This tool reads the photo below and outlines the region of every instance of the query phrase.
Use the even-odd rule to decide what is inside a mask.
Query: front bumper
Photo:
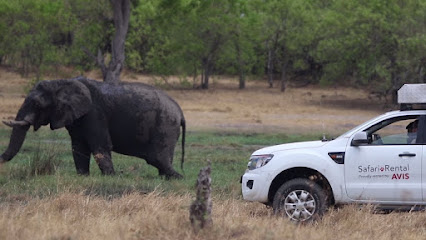
[[[265,203],[269,202],[268,201],[268,193],[271,182],[266,176],[269,174],[262,173],[262,175],[257,174],[252,172],[246,172],[242,177],[241,181],[242,187],[242,191],[243,199],[249,201],[255,201]]]

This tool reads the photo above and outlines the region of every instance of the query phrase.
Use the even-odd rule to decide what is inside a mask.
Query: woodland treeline
[[[403,82],[426,82],[426,0],[361,0],[357,1],[339,0],[142,0],[131,0],[131,14],[125,45],[125,67],[131,71],[164,76],[181,76],[190,86],[208,88],[210,75],[230,75],[239,76],[239,87],[244,88],[246,78],[250,76],[263,77],[273,88],[274,80],[284,92],[288,80],[309,83],[340,84],[362,86],[387,93],[400,87]],[[46,73],[61,66],[69,66],[83,71],[98,67],[88,53],[103,53],[107,60],[111,48],[111,39],[114,32],[113,11],[109,0],[0,0],[0,63],[24,74],[35,73],[38,79]]]

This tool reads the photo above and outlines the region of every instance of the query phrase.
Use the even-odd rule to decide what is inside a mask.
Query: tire
[[[278,216],[287,217],[292,221],[301,222],[312,221],[321,217],[328,207],[327,194],[318,184],[308,179],[298,178],[284,183],[278,190],[274,196],[273,203],[274,214]]]

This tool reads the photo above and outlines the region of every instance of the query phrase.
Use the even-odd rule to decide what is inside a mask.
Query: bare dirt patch
[[[166,90],[181,106],[186,117],[188,130],[240,131],[247,132],[311,133],[322,133],[335,135],[343,132],[371,118],[388,110],[383,108],[383,103],[369,97],[368,91],[342,87],[331,87],[309,86],[301,88],[289,87],[284,94],[278,88],[270,89],[265,81],[248,81],[246,90],[238,90],[238,82],[236,78],[214,78],[208,90]],[[30,80],[22,77],[15,73],[0,68],[0,120],[14,118],[16,113],[23,101],[25,96],[24,90]],[[123,81],[142,82],[153,84],[158,84],[160,80],[151,76],[124,73],[122,77]],[[91,78],[99,79],[100,74],[96,72],[86,74]],[[169,82],[176,83],[180,79],[170,79]]]

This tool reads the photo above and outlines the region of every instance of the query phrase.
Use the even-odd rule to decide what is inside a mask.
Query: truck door
[[[345,181],[347,194],[352,199],[358,201],[381,202],[390,204],[404,202],[408,204],[422,202],[423,198],[422,189],[422,169],[423,143],[417,142],[417,133],[421,130],[413,132],[416,129],[410,129],[415,126],[418,127],[418,115],[411,115],[387,119],[371,126],[363,130],[367,136],[367,140],[365,144],[354,146],[350,141],[345,154]]]

